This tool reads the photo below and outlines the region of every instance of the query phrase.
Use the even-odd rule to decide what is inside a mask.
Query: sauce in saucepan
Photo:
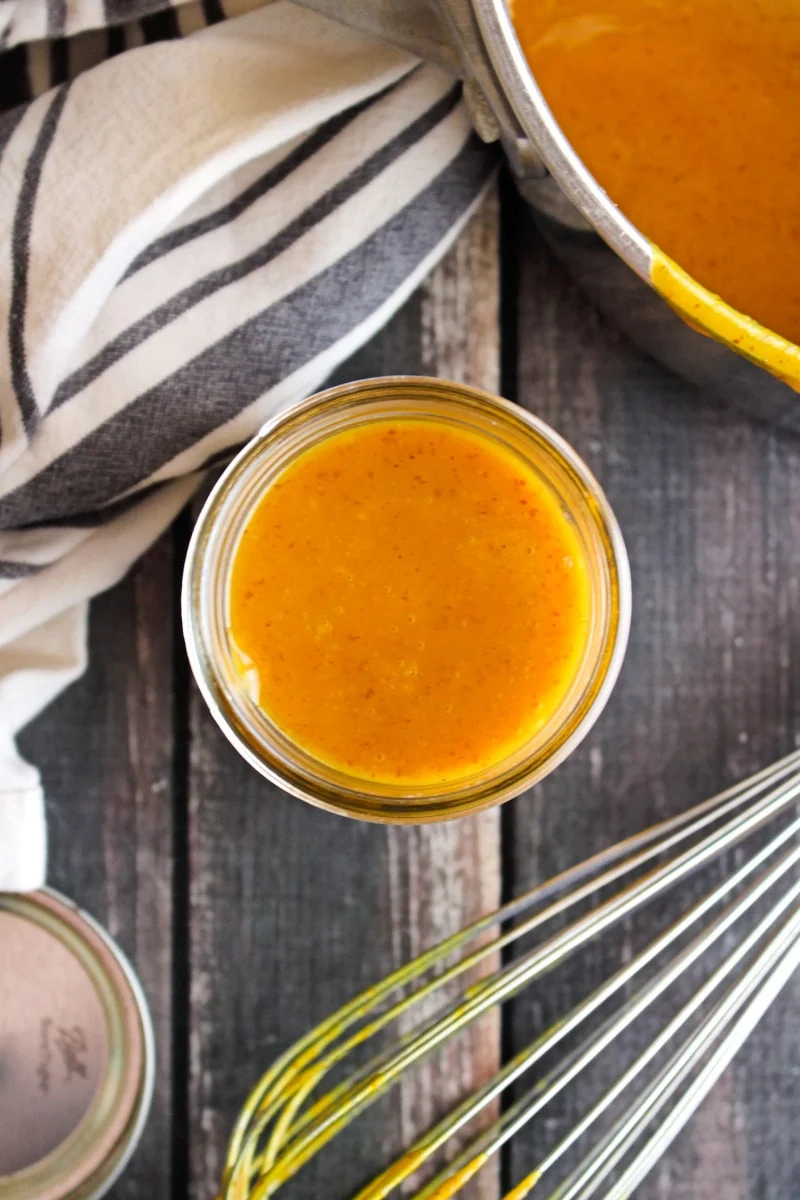
[[[800,343],[800,2],[796,0],[514,0],[513,12],[519,38],[538,83],[559,124],[588,168],[625,214],[655,244],[689,274],[730,305],[793,342]]]

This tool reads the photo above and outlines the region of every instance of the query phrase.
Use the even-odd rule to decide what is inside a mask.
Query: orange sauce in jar
[[[285,735],[316,758],[361,779],[421,786],[469,777],[523,748],[552,718],[566,698],[584,660],[590,634],[593,601],[582,540],[555,494],[530,464],[490,438],[440,420],[375,419],[336,434],[301,452],[273,481],[254,508],[235,548],[229,588],[229,631],[250,695]]]
[[[791,0],[514,0],[512,7],[518,35],[534,75],[559,124],[590,171],[624,213],[664,253],[723,301],[791,341],[800,344],[800,1]]]

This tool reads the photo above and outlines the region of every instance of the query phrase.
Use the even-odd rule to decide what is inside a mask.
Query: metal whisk
[[[415,1200],[444,1200],[455,1195],[520,1131],[572,1084],[582,1084],[590,1065],[635,1026],[638,1017],[679,993],[655,1034],[605,1090],[590,1102],[568,1131],[506,1195],[506,1200],[549,1196],[550,1200],[621,1199],[630,1195],[690,1117],[800,962],[800,806],[800,751],[707,801],[620,843],[543,884],[441,943],[357,997],[291,1047],[262,1078],[249,1098],[231,1138],[220,1200],[261,1200],[275,1193],[330,1141],[422,1059],[490,1010],[516,996],[602,934],[646,907],[648,940],[610,977],[532,1041],[357,1193],[356,1200],[378,1200],[407,1191],[412,1176]],[[320,1084],[374,1037],[379,1051],[320,1096]],[[384,1041],[398,1017],[403,1028],[393,1041]],[[443,1010],[430,1016],[431,1001],[444,994]],[[489,962],[490,972],[475,980],[476,969]],[[407,1031],[413,1013],[422,1012],[418,1026]],[[714,876],[700,891],[696,880]]]

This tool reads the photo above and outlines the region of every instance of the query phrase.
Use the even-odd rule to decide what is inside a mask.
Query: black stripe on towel
[[[180,475],[146,484],[110,503],[96,509],[50,519],[44,524],[35,522],[17,527],[18,530],[35,529],[42,532],[51,530],[55,532],[67,529],[90,529],[99,528],[126,514],[151,496],[192,475],[196,475],[198,485],[207,473],[215,469],[222,470],[247,442],[240,441],[233,445],[214,452],[191,470],[188,475]]]
[[[107,28],[107,50],[106,57],[109,58],[113,57],[124,51],[126,47],[124,29],[122,26],[114,25]]]
[[[52,41],[49,47],[51,85],[56,85],[66,82],[69,78],[69,40],[62,37]]]
[[[175,478],[148,485],[112,503],[94,510],[74,513],[61,517],[54,517],[43,524],[36,522],[20,525],[19,529],[55,530],[72,529],[93,529],[102,527],[135,508],[148,497],[175,483]]]
[[[179,38],[181,36],[176,11],[170,6],[162,10],[143,17],[140,22],[145,43],[151,43]]]
[[[25,167],[13,222],[11,245],[12,267],[11,299],[8,329],[12,382],[21,411],[25,428],[30,436],[38,421],[38,411],[32,385],[27,368],[24,337],[28,281],[27,276],[29,260],[31,229],[38,188],[45,159],[55,136],[57,126],[70,89],[67,83],[56,92],[45,116]]]
[[[325,146],[366,110],[407,81],[409,74],[400,81],[323,123],[294,150],[273,167],[268,170],[232,200],[215,211],[165,235],[150,244],[132,263],[123,278],[128,278],[152,262],[187,243],[236,219],[270,190],[278,185]]]
[[[54,395],[51,408],[56,408],[77,394],[111,366],[164,327],[213,294],[262,268],[286,250],[323,219],[351,199],[413,145],[420,141],[448,116],[459,101],[460,85],[456,85],[417,119],[363,162],[352,172],[291,221],[266,244],[238,261],[213,271],[182,290],[135,322],[107,344],[91,359],[63,381]]]
[[[17,45],[0,54],[0,109],[7,109],[30,100],[32,92],[28,69],[27,46]]]
[[[96,508],[131,489],[253,403],[283,380],[358,328],[395,294],[419,265],[437,247],[479,194],[494,167],[494,156],[472,135],[458,155],[429,185],[377,231],[330,267],[233,331],[130,404],[29,481],[0,501],[0,527],[46,522]]]
[[[104,15],[105,19],[103,23],[107,26],[135,21],[164,8],[169,4],[170,0],[103,0]]]
[[[207,25],[213,25],[225,19],[225,13],[220,0],[202,0],[202,6],[205,20]]]
[[[60,37],[64,34],[67,14],[67,7],[66,0],[46,0],[47,24],[47,38],[53,38]]]
[[[39,573],[43,569],[43,565],[11,561],[12,560],[4,561],[0,560],[0,580],[17,580],[29,577]]]

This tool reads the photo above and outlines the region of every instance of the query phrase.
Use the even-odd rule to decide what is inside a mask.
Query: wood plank
[[[317,811],[281,793],[248,769],[224,741],[196,695],[192,699],[191,816],[191,1129],[191,1195],[199,1200],[215,1193],[230,1127],[248,1089],[281,1050],[352,995],[418,951],[497,903],[499,892],[499,822],[496,812],[454,824],[416,828],[383,827],[349,821]],[[336,381],[386,373],[449,373],[495,389],[498,375],[497,205],[492,197],[421,293],[417,293],[381,335],[337,373]],[[446,1102],[493,1068],[499,1052],[499,1028],[495,1019],[393,1095],[389,1105],[363,1122],[356,1138],[334,1151],[324,1171],[312,1163],[297,1194],[315,1198],[349,1194],[390,1153],[430,1119],[433,1101]],[[490,1200],[491,1183],[472,1194]],[[462,306],[475,315],[468,326]]]
[[[123,582],[92,604],[90,623],[90,665],[88,671],[26,730],[20,740],[23,753],[42,770],[48,801],[50,851],[49,882],[79,903],[105,926],[131,960],[148,997],[155,1026],[158,1060],[156,1090],[151,1116],[140,1145],[126,1173],[109,1195],[116,1200],[131,1200],[143,1196],[163,1200],[171,1196],[172,1126],[172,867],[173,827],[172,742],[173,602],[171,537],[166,535]]]
[[[626,667],[608,709],[587,741],[566,765],[512,807],[508,886],[515,893],[626,834],[701,799],[793,748],[800,725],[800,644],[796,619],[800,584],[800,442],[712,404],[647,359],[613,331],[576,290],[524,215],[517,225],[519,276],[518,399],[568,437],[595,471],[617,512],[630,550],[634,582],[634,620]],[[748,1045],[636,1196],[680,1200],[780,1200],[800,1194],[800,1146],[796,1137],[796,1083],[800,1066],[800,979],[792,981]],[[545,985],[516,1002],[511,1018],[512,1042],[517,1049],[543,1024],[607,974],[619,945],[588,951],[554,991]],[[546,1140],[567,1129],[575,1113],[566,1106],[516,1140],[511,1157],[512,1181],[532,1167]]]

